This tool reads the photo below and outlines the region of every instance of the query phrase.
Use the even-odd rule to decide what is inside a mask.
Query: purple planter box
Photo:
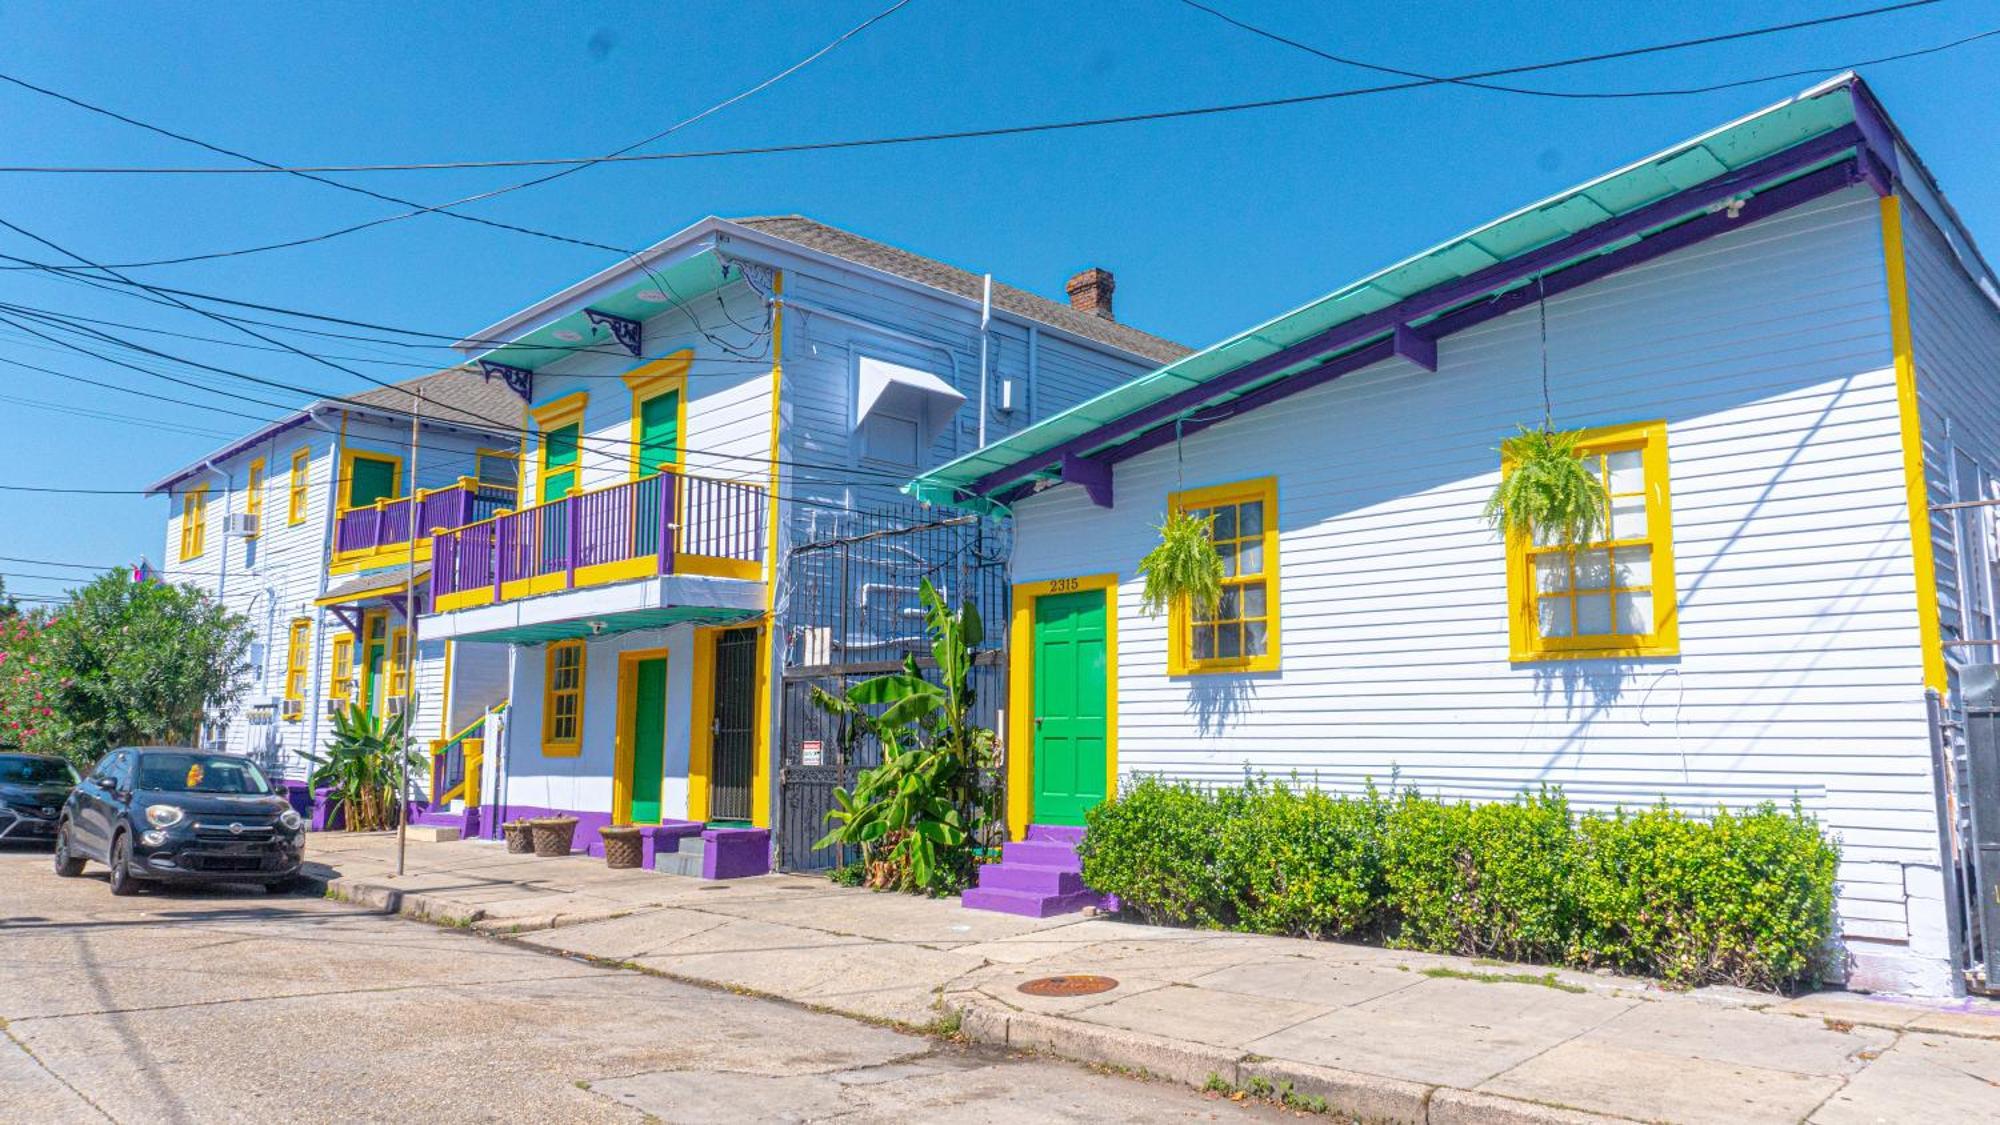
[[[740,878],[766,874],[771,871],[770,834],[769,829],[711,828],[701,832],[705,843],[702,878],[711,880]]]

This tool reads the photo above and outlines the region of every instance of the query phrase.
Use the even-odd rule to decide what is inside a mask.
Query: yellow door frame
[[[1010,657],[1006,734],[1007,822],[1011,839],[1021,840],[1033,817],[1034,615],[1038,598],[1094,591],[1104,591],[1106,642],[1106,776],[1107,798],[1117,790],[1118,680],[1117,604],[1118,574],[1100,574],[1013,584],[1013,609],[1008,638]]]
[[[636,701],[636,665],[642,661],[657,659],[670,662],[669,649],[661,647],[619,652],[617,674],[617,709],[612,780],[613,802],[613,823],[619,825],[631,824],[632,776],[635,764],[633,713]]]
[[[755,627],[758,631],[754,688],[758,721],[754,729],[752,772],[752,825],[768,828],[771,775],[769,760],[771,754],[769,682],[768,666],[770,632],[765,621],[753,625],[741,624],[697,627],[693,651],[688,784],[688,819],[704,823],[709,818],[713,743],[714,701],[714,665],[717,639],[725,629]]]

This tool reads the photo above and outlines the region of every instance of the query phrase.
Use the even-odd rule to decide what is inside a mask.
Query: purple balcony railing
[[[652,560],[651,574],[674,574],[677,558],[688,556],[751,563],[763,561],[767,489],[754,483],[663,473],[572,496],[444,531],[434,539],[432,582],[436,598],[474,589],[492,589],[498,602],[507,583],[560,575],[559,587],[575,586],[577,570],[610,563]]]
[[[468,476],[444,488],[419,491],[417,500],[419,537],[437,528],[454,528],[489,518],[516,500],[512,486],[484,484]],[[408,498],[385,499],[368,506],[343,510],[336,516],[335,553],[370,551],[408,542],[410,535],[410,503]]]

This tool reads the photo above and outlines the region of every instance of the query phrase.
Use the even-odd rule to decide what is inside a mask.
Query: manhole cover
[[[1045,997],[1068,997],[1090,995],[1106,992],[1117,987],[1119,982],[1112,978],[1094,975],[1065,975],[1040,978],[1027,981],[1018,986],[1018,991],[1030,995]]]

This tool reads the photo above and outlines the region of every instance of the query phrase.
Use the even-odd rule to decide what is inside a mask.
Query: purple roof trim
[[[1016,463],[983,476],[969,486],[972,493],[987,495],[1060,462],[1065,455],[1084,456],[1115,440],[1347,346],[1395,332],[1396,327],[1451,311],[1453,307],[1529,276],[1559,267],[1568,261],[1597,252],[1714,204],[1868,143],[1860,126],[1851,123],[1617,218],[1563,238],[1517,258],[1506,260],[1330,329],[1251,362],[1227,374],[1190,387]],[[1419,325],[1426,336],[1438,334],[1429,325]]]
[[[146,491],[147,496],[169,491],[175,485],[205,470],[212,464],[229,459],[298,426],[305,425],[313,420],[314,412],[322,407],[313,406],[281,422],[267,426],[184,469],[151,485]]]

